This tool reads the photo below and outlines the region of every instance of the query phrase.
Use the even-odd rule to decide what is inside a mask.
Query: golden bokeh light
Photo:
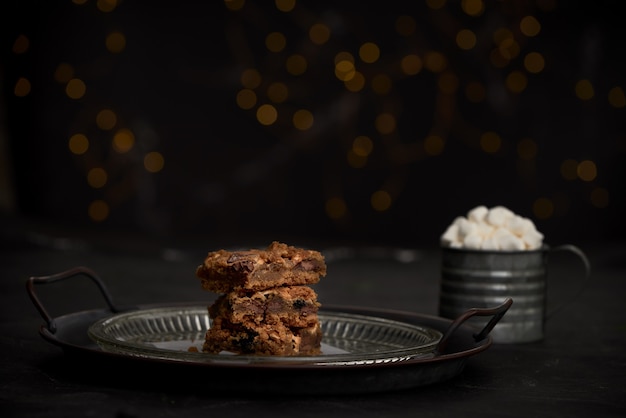
[[[363,156],[356,153],[355,153],[353,149],[349,149],[351,150],[348,150],[346,159],[349,166],[357,169],[362,168],[366,166],[368,160],[368,156]]]
[[[574,180],[578,179],[578,161],[571,159],[567,159],[561,162],[560,169],[560,173],[563,178],[567,180]]]
[[[110,211],[109,205],[105,201],[101,200],[96,200],[91,202],[88,208],[88,215],[90,219],[96,222],[101,222],[107,219],[109,215]]]
[[[243,87],[250,89],[254,89],[258,87],[261,83],[262,79],[261,75],[258,70],[252,68],[248,68],[243,71],[240,78],[241,83]]]
[[[353,55],[349,52],[345,51],[340,51],[342,52],[339,52],[335,55],[334,60],[335,64],[336,64],[342,61],[347,61],[353,64],[355,63],[355,60]]]
[[[396,31],[400,36],[407,37],[415,33],[417,26],[415,20],[412,16],[405,15],[401,15],[396,19],[395,26]]]
[[[330,38],[331,33],[330,28],[326,25],[322,23],[316,23],[311,26],[309,30],[309,38],[314,44],[318,45],[322,45],[326,43]]]
[[[473,31],[467,29],[463,29],[457,32],[456,39],[456,43],[459,48],[465,50],[469,50],[473,49],[476,45],[477,40],[476,36]]]
[[[74,67],[67,63],[62,63],[57,66],[54,75],[54,80],[61,84],[65,84],[69,82],[74,76]]]
[[[299,54],[294,54],[287,58],[286,62],[286,66],[287,72],[293,75],[300,75],[306,72],[308,65],[308,63],[305,57]]]
[[[432,156],[436,156],[442,154],[444,150],[445,144],[445,140],[441,136],[432,134],[426,137],[423,144],[426,154]]]
[[[116,8],[118,3],[117,0],[97,0],[96,3],[96,7],[102,12],[109,13],[107,12],[112,12]]]
[[[314,122],[314,117],[312,113],[308,110],[304,109],[300,109],[295,112],[292,119],[293,124],[296,129],[304,131],[309,129],[313,126]]]
[[[275,0],[275,4],[277,9],[283,12],[289,12],[293,10],[296,4],[296,0]]]
[[[531,160],[537,157],[538,148],[535,141],[529,138],[523,138],[518,142],[517,147],[517,153],[520,158],[524,160]]]
[[[114,53],[121,53],[125,49],[126,45],[126,39],[124,35],[120,32],[113,32],[106,36],[105,42],[106,48],[109,52]]]
[[[575,93],[578,98],[582,100],[589,100],[593,98],[595,94],[593,86],[590,81],[586,79],[582,79],[577,82],[575,86]]]
[[[370,200],[371,205],[373,209],[379,212],[388,211],[392,204],[392,199],[390,195],[387,191],[383,190],[378,190],[373,193]]]
[[[459,85],[459,81],[457,75],[451,71],[447,71],[440,74],[437,80],[437,84],[440,91],[445,94],[452,95],[457,91]]]
[[[386,95],[391,91],[392,87],[392,79],[386,74],[378,74],[372,78],[371,84],[372,90],[376,93],[380,95]]]
[[[483,0],[461,0],[461,7],[464,12],[469,16],[476,17],[482,15],[484,11],[485,7]]]
[[[267,49],[272,52],[279,52],[283,50],[286,46],[287,41],[285,35],[279,32],[272,32],[266,36],[265,40],[265,44]]]
[[[113,110],[109,109],[102,109],[96,116],[96,124],[100,129],[105,130],[111,130],[116,126],[117,122],[117,116]]]
[[[365,84],[365,78],[361,72],[355,71],[353,77],[349,80],[345,80],[344,83],[346,89],[352,92],[356,92],[360,91],[364,88]]]
[[[269,99],[275,103],[281,103],[285,102],[288,98],[289,94],[289,90],[286,84],[281,82],[275,82],[268,85],[267,95]]]
[[[370,155],[373,150],[374,146],[373,142],[368,136],[360,135],[355,138],[352,144],[352,151],[357,155],[362,157],[366,157]]]
[[[105,186],[108,180],[108,174],[102,167],[96,167],[89,170],[87,174],[87,181],[90,187],[97,189],[99,189]]]
[[[352,61],[346,60],[342,60],[337,62],[335,66],[335,76],[340,80],[345,82],[350,80],[354,77],[356,70]]]
[[[256,115],[258,122],[263,125],[267,126],[271,125],[275,123],[278,117],[278,113],[276,108],[269,104],[262,104],[257,110]]]
[[[589,160],[583,160],[578,164],[576,169],[577,175],[581,180],[586,182],[590,182],[596,179],[597,175],[597,166],[593,161]]]
[[[384,135],[393,133],[396,128],[396,118],[393,114],[389,113],[382,113],[377,115],[375,119],[375,124],[376,130],[380,133]]]
[[[505,80],[505,84],[508,90],[514,93],[518,94],[525,90],[527,86],[528,82],[527,78],[525,74],[519,71],[513,71],[508,74]]]
[[[256,105],[257,101],[257,96],[254,91],[250,89],[244,88],[237,93],[236,100],[238,106],[242,109],[246,110],[251,109]]]
[[[76,155],[80,155],[84,154],[88,151],[89,147],[89,141],[87,137],[83,134],[78,133],[71,136],[68,142],[68,147],[71,153]]]
[[[224,0],[221,6],[227,33],[203,41],[206,48],[195,52],[209,54],[218,67],[203,70],[204,61],[182,62],[180,80],[191,89],[196,82],[198,99],[217,101],[226,96],[225,112],[232,108],[271,140],[294,137],[309,145],[337,135],[333,146],[338,158],[326,180],[331,193],[323,198],[327,218],[347,221],[353,198],[365,199],[364,210],[386,212],[416,186],[408,184],[416,164],[455,163],[454,152],[479,153],[478,159],[499,166],[509,161],[510,175],[523,186],[518,196],[538,220],[557,218],[577,208],[580,199],[598,209],[609,206],[609,191],[601,185],[612,173],[596,147],[583,146],[575,125],[583,122],[571,117],[571,138],[524,137],[538,132],[536,127],[518,126],[520,117],[533,110],[531,101],[546,98],[535,112],[558,111],[573,114],[589,111],[618,119],[626,108],[626,93],[618,76],[608,70],[601,78],[589,76],[582,67],[565,67],[569,52],[581,47],[573,44],[560,52],[552,42],[561,27],[545,12],[556,9],[558,0],[538,0],[522,6],[503,1],[467,0],[429,0],[409,8],[394,8],[381,19],[369,14],[354,21],[297,0],[277,0],[261,5],[243,0]],[[95,14],[104,24],[88,43],[75,34],[76,54],[60,54],[40,71],[20,74],[21,67],[7,79],[8,91],[26,99],[13,99],[23,107],[41,100],[59,100],[71,111],[61,146],[81,171],[80,179],[107,199],[91,201],[87,215],[96,222],[106,220],[115,207],[134,193],[128,171],[142,168],[151,173],[161,172],[168,157],[168,170],[174,170],[171,154],[152,151],[158,144],[141,130],[132,131],[123,126],[141,127],[141,116],[126,112],[105,89],[105,77],[117,79],[131,49],[140,48],[122,15],[123,0],[69,0],[82,8],[72,7],[72,13]],[[22,34],[12,40],[13,59],[30,65],[44,47],[39,40]],[[609,123],[599,140],[617,141],[626,152],[626,136],[615,136]],[[540,197],[549,186],[550,176],[568,187],[548,197]],[[217,95],[210,90],[213,76],[226,78]],[[563,140],[565,152],[557,160],[547,161]],[[115,97],[124,88],[134,89],[132,81],[117,84]],[[564,78],[558,72],[559,67],[571,70]],[[341,188],[355,187],[342,198]],[[173,154],[197,150],[186,146]],[[617,204],[617,191],[612,189],[613,206]],[[561,100],[562,109],[547,100]],[[356,186],[345,173],[363,183]],[[93,50],[80,57],[83,46]],[[365,181],[376,184],[373,189],[364,187]],[[53,75],[52,86],[42,86]],[[558,96],[564,85],[567,97]],[[577,108],[569,109],[568,98]],[[116,195],[123,186],[125,196]]]
[[[328,217],[335,220],[345,217],[347,213],[347,206],[345,200],[339,197],[332,197],[326,201],[325,206],[325,210]]]
[[[544,70],[545,64],[545,60],[542,54],[535,52],[529,52],[524,58],[524,66],[528,72],[533,73],[539,73]]]
[[[86,93],[86,87],[85,83],[81,80],[77,78],[72,78],[66,85],[65,91],[67,96],[72,99],[76,100],[82,98]]]
[[[536,0],[537,5],[542,11],[547,12],[555,10],[557,6],[558,0]]]
[[[144,167],[148,172],[152,173],[156,173],[162,171],[164,167],[165,160],[162,154],[156,151],[152,151],[147,153],[144,157],[143,161]]]
[[[24,97],[31,93],[31,84],[29,80],[24,77],[20,77],[16,82],[14,88],[14,95],[18,97]]]
[[[469,82],[465,88],[465,94],[468,100],[474,103],[479,103],[485,100],[486,96],[486,91],[485,87],[482,83],[476,82]]]
[[[482,134],[480,138],[480,148],[485,152],[491,154],[497,153],[501,149],[502,141],[501,137],[497,133],[489,131]]]
[[[22,54],[26,53],[29,49],[30,45],[30,41],[28,37],[22,34],[20,34],[14,41],[12,49],[13,53],[18,54]]]
[[[608,100],[611,106],[618,108],[622,108],[626,107],[626,97],[622,88],[617,86],[610,89],[608,95]]]
[[[245,5],[245,0],[224,0],[225,5],[229,10],[234,11],[238,11],[242,9]]]
[[[528,37],[532,37],[536,36],[540,33],[541,29],[541,25],[537,19],[533,16],[528,15],[522,18],[520,22],[520,29],[521,33]]]
[[[543,197],[536,199],[533,204],[532,210],[534,215],[537,219],[545,220],[553,216],[554,210],[554,204],[550,199]]]
[[[421,58],[417,55],[413,54],[410,54],[403,57],[400,62],[401,69],[403,73],[410,76],[415,75],[419,73],[423,67],[423,63]]]
[[[426,53],[424,58],[425,64],[425,68],[434,73],[439,73],[443,71],[447,68],[447,61],[446,57],[442,53],[435,51],[430,51]]]
[[[123,154],[128,152],[134,147],[135,141],[135,135],[130,129],[122,128],[117,131],[113,137],[112,144],[113,149],[119,154]]]
[[[360,46],[359,51],[359,56],[362,61],[366,63],[373,63],[377,61],[380,57],[380,50],[377,44],[370,42],[366,42]]]
[[[495,67],[500,69],[505,67],[509,64],[510,60],[502,55],[502,51],[498,48],[493,48],[495,49],[492,49],[489,56],[489,60],[491,64]]]
[[[590,198],[591,204],[595,207],[600,209],[605,208],[609,206],[609,193],[607,189],[601,187],[597,187],[592,190],[590,194]]]
[[[519,55],[521,49],[519,44],[511,37],[505,39],[500,42],[498,46],[498,50],[501,56],[507,61],[509,61],[515,58]]]
[[[511,30],[507,28],[501,27],[494,31],[492,36],[494,44],[497,46],[503,45],[502,44],[507,41],[510,43],[514,38],[514,36]]]
[[[426,2],[427,6],[431,9],[436,10],[443,8],[446,4],[447,0],[426,0]]]

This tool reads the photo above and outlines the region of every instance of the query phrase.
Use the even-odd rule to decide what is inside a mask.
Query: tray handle
[[[473,334],[474,342],[479,342],[486,338],[495,326],[505,314],[513,303],[512,298],[508,298],[500,305],[493,308],[472,308],[457,317],[450,325],[439,342],[436,349],[440,353],[444,351],[450,338],[460,326],[473,316],[493,316],[480,332]]]
[[[115,313],[120,311],[113,302],[112,298],[104,283],[94,271],[86,267],[80,266],[55,274],[47,276],[38,276],[30,277],[26,282],[27,293],[38,311],[46,322],[48,330],[52,333],[56,333],[56,324],[54,319],[50,316],[37,295],[35,289],[35,284],[48,284],[67,279],[75,276],[82,275],[91,279],[99,288],[110,310]]]

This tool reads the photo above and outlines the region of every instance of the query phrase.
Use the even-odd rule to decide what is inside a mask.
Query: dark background
[[[448,223],[477,205],[503,205],[535,222],[550,244],[624,240],[624,183],[626,168],[624,31],[617,2],[513,1],[485,1],[483,11],[472,17],[461,7],[472,2],[362,2],[296,1],[293,9],[281,12],[273,1],[81,2],[63,1],[48,2],[22,1],[2,5],[2,37],[0,70],[2,77],[2,209],[7,215],[73,230],[130,231],[162,238],[181,236],[229,237],[260,236],[270,240],[296,236],[327,240],[360,240],[411,246],[435,245]],[[334,59],[339,52],[350,52],[366,81],[362,91],[350,92],[334,74]],[[258,100],[252,109],[240,109],[236,99],[245,69],[256,69],[262,82],[253,88]],[[374,145],[364,166],[351,167],[348,157],[355,137],[368,136]],[[73,100],[65,92],[67,82],[54,77],[61,64],[86,84],[86,94]],[[111,140],[121,128],[134,133],[134,147],[126,154],[114,151]],[[300,132],[290,120],[297,109],[307,109],[315,116],[313,128]],[[370,65],[359,60],[358,49],[365,41],[378,44],[382,56]],[[278,111],[278,121],[267,127],[256,121],[256,108],[271,103]],[[407,54],[417,54],[425,65],[416,75],[401,72],[400,60]],[[302,75],[288,74],[284,64],[292,54],[301,54],[309,64]],[[331,29],[330,39],[320,46],[309,39],[309,28],[319,22]],[[87,153],[78,156],[69,151],[68,140],[78,132],[90,139]],[[381,112],[394,115],[397,128],[389,134],[377,131],[374,120]],[[143,157],[154,150],[164,157],[163,169],[153,174],[144,168]],[[280,81],[290,89],[288,99],[277,104],[268,97],[267,88]],[[477,45],[466,52],[454,40],[461,28],[475,32]],[[264,39],[273,31],[284,34],[287,46],[279,52],[268,51]],[[102,109],[111,109],[118,118],[113,129],[99,129],[95,119]],[[537,74],[526,70],[524,58],[535,51],[545,58],[545,67]],[[519,29],[523,17],[534,16],[542,27],[536,36],[525,36]],[[481,148],[480,139],[485,132],[496,132],[502,143],[494,153]],[[387,210],[375,210],[370,200],[379,189],[387,192],[392,201]],[[514,71],[526,77],[526,87],[517,93],[507,88],[506,79]],[[598,173],[585,180],[575,175],[576,163],[592,161]],[[103,187],[89,186],[88,172],[101,167],[108,175]],[[122,33],[126,44],[118,53],[106,49],[107,35]],[[88,213],[93,201],[105,201],[109,215],[96,221]],[[444,139],[443,151],[429,154],[425,139],[433,133]],[[593,96],[585,100],[576,96],[576,83],[586,79],[593,88]],[[385,93],[374,92],[370,82],[383,73],[392,87]],[[514,42],[510,49],[496,43],[498,29],[508,29]],[[433,51],[444,57],[446,66],[438,69],[427,65]],[[485,97],[469,100],[467,86],[481,85]],[[334,218],[327,210],[329,202],[340,202],[346,210]],[[16,96],[16,86],[21,78],[29,81],[28,94]],[[395,26],[401,15],[415,26],[399,33]],[[520,155],[519,146],[530,141],[537,152]],[[575,164],[573,178],[561,169],[568,162]],[[617,92],[618,101],[609,101],[609,92]]]

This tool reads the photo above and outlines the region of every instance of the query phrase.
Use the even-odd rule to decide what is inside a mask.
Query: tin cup
[[[547,312],[547,275],[549,254],[558,251],[567,251],[573,253],[583,262],[585,269],[585,282],[590,274],[590,264],[585,254],[577,247],[569,244],[552,248],[545,246],[536,250],[504,251],[477,250],[442,247],[439,316],[452,319],[473,308],[485,308],[499,304],[509,297],[513,300],[512,306],[491,333],[494,343],[524,343],[544,340],[545,324],[547,319],[553,312]],[[485,318],[475,317],[469,320],[467,324],[481,329],[485,324]]]

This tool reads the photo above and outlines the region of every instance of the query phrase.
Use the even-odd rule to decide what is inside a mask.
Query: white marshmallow
[[[449,247],[452,248],[461,248],[463,247],[463,243],[460,241],[455,241],[451,243],[450,243]]]
[[[488,223],[494,226],[501,226],[505,225],[508,220],[516,215],[508,209],[502,206],[496,206],[489,210],[489,211],[486,215],[486,219]]]
[[[476,249],[480,249],[481,247],[482,241],[482,237],[477,233],[472,233],[467,235],[466,235],[463,240],[463,245],[465,248]]]
[[[486,250],[499,250],[498,241],[491,236],[488,237],[484,238],[481,245],[481,249]]]
[[[521,238],[526,244],[526,248],[530,250],[539,249],[542,245],[543,240],[544,236],[534,228],[532,230],[528,230]]]
[[[445,245],[450,245],[453,243],[461,243],[458,239],[458,226],[455,222],[449,226],[441,237],[442,244]]]
[[[460,218],[457,223],[458,229],[458,234],[460,239],[463,240],[465,236],[475,234],[478,228],[477,224],[472,222],[465,218]]]
[[[505,226],[507,228],[513,233],[518,236],[522,236],[528,231],[534,229],[534,226],[530,220],[517,215],[509,219]]]
[[[456,248],[465,248],[491,250],[532,250],[542,248],[544,235],[537,231],[534,224],[530,219],[517,215],[505,207],[499,206],[489,209],[484,206],[477,206],[468,212],[467,217],[459,216],[454,221],[441,236],[441,245]]]
[[[498,248],[501,250],[521,250],[525,249],[524,241],[507,229],[503,228],[497,228],[494,232],[493,239],[497,241]]]
[[[487,207],[482,205],[476,207],[468,212],[467,219],[473,222],[480,223],[484,222],[486,216],[489,211]]]
[[[495,229],[494,227],[484,222],[481,222],[476,224],[477,225],[476,232],[484,238],[490,237],[493,233]]]

